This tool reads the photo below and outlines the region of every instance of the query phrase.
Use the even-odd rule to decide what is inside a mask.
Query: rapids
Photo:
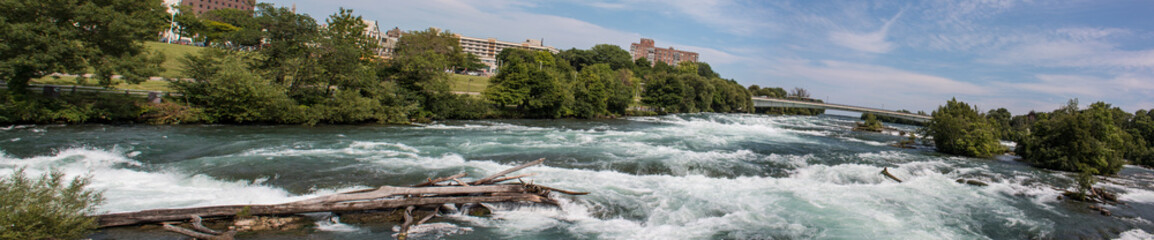
[[[864,133],[849,131],[856,119],[838,116],[803,117],[730,114],[688,114],[611,120],[514,120],[446,121],[423,126],[239,126],[205,125],[187,126],[35,125],[0,127],[0,177],[24,167],[31,176],[55,169],[72,176],[91,176],[93,187],[103,191],[106,200],[99,211],[115,212],[159,208],[233,204],[278,203],[376,185],[408,185],[428,178],[466,172],[473,177],[483,176],[529,160],[546,157],[546,164],[521,171],[541,173],[529,179],[539,184],[592,193],[586,196],[562,198],[562,209],[501,204],[491,218],[450,215],[423,236],[429,239],[896,239],[1151,238],[1154,225],[1154,171],[1128,165],[1121,174],[1099,181],[1098,186],[1117,192],[1126,205],[1106,206],[1115,216],[1105,217],[1079,203],[1058,200],[1061,190],[1073,186],[1072,174],[1035,169],[1004,155],[995,159],[975,159],[938,154],[929,149],[901,149],[888,146],[906,138],[890,134]],[[255,239],[390,239],[392,226],[334,223],[320,216],[317,229],[307,235],[250,235]],[[160,231],[123,228],[97,232],[93,239],[184,239],[179,235]],[[979,187],[955,183],[958,178],[982,180],[990,186]],[[905,182],[897,183],[878,174],[884,166]],[[888,125],[908,132],[917,130],[912,126]]]

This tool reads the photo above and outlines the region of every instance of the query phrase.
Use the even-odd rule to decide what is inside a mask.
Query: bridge
[[[870,113],[879,116],[884,116],[897,118],[926,123],[933,118],[930,116],[908,113],[899,112],[881,109],[837,104],[813,102],[775,98],[753,97],[754,107],[774,107],[797,108],[824,109],[846,111],[864,113]]]

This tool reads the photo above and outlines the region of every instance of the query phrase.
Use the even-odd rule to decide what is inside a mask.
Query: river
[[[928,149],[901,149],[888,146],[905,138],[894,134],[852,132],[853,118],[826,115],[813,117],[730,114],[685,114],[608,120],[511,120],[445,121],[422,126],[242,126],[220,125],[159,126],[135,125],[35,125],[0,127],[0,176],[9,176],[16,167],[37,175],[54,168],[72,176],[87,175],[108,200],[99,209],[103,212],[212,205],[278,203],[378,185],[409,185],[429,178],[466,172],[473,177],[484,176],[537,158],[547,158],[546,164],[521,171],[540,174],[527,179],[541,185],[593,193],[587,196],[561,197],[561,208],[504,205],[489,218],[453,214],[441,219],[452,228],[472,230],[462,234],[425,236],[434,239],[901,239],[1152,238],[1154,222],[1154,171],[1128,165],[1119,175],[1099,181],[1098,186],[1117,192],[1126,205],[1106,206],[1114,216],[1102,216],[1083,203],[1060,200],[1061,189],[1073,185],[1072,174],[1036,169],[1005,156],[990,160],[943,155]],[[318,229],[304,235],[248,235],[254,239],[384,239],[393,234],[392,226],[343,224],[318,218]],[[184,239],[179,235],[160,231],[126,228],[99,231],[93,239]],[[957,178],[976,179],[990,184],[984,187],[955,183]],[[878,174],[884,167],[905,182],[898,183]],[[913,126],[889,125],[909,132]]]

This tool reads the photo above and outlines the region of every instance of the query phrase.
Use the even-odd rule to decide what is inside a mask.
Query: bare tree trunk
[[[232,205],[169,209],[157,209],[132,212],[114,213],[95,216],[100,227],[107,227],[181,220],[203,217],[227,217],[241,214],[252,215],[280,215],[316,212],[340,212],[402,208],[416,206],[475,203],[508,202],[527,202],[557,205],[556,201],[549,197],[551,192],[573,195],[583,195],[589,193],[569,191],[525,183],[494,185],[495,183],[532,175],[528,174],[502,178],[503,176],[522,169],[543,163],[544,159],[539,159],[469,183],[459,179],[464,173],[430,180],[412,187],[402,187],[384,186],[374,189],[361,190],[313,198],[289,203],[262,205]]]

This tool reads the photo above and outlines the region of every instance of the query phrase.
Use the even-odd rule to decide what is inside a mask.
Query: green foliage
[[[1150,167],[1154,167],[1154,111],[1138,110],[1126,125],[1126,131],[1130,134],[1137,140],[1141,140],[1146,143],[1144,145],[1134,142],[1133,150],[1128,152],[1126,158],[1139,165]]]
[[[103,201],[101,193],[86,189],[89,183],[89,178],[75,178],[70,181],[65,181],[63,173],[54,171],[43,175],[37,179],[31,179],[26,176],[23,169],[19,169],[9,176],[0,180],[0,239],[80,239],[91,233],[97,226],[96,220],[85,215],[95,213],[95,207]]]
[[[997,108],[999,109],[994,109],[987,112],[986,116],[992,125],[994,127],[999,139],[1006,140],[1014,140],[1015,138],[1011,124],[1012,119],[1012,115],[1007,109],[1003,108]]]
[[[171,124],[182,124],[204,122],[208,119],[203,109],[170,102],[165,102],[158,104],[143,104],[142,109],[142,115],[145,121],[150,124],[156,124],[160,125]]]
[[[127,67],[126,61],[149,62],[138,58],[150,58],[144,54],[142,41],[153,37],[164,25],[165,12],[160,0],[116,0],[94,1],[59,0],[0,0],[0,36],[0,72],[0,80],[6,81],[11,91],[20,95],[25,94],[28,81],[53,73],[84,73],[88,67],[96,67],[98,76],[106,77],[115,74],[130,76],[139,76],[144,68]]]
[[[854,130],[868,131],[877,132],[881,132],[884,128],[882,122],[876,118],[874,114],[867,113],[862,116],[864,123],[858,123]]]
[[[565,84],[561,82],[558,66],[551,54],[544,52],[544,54],[528,50],[508,48],[501,52],[497,59],[503,62],[498,74],[490,79],[491,83],[483,93],[485,98],[501,107],[512,105],[517,105],[517,110],[529,117],[548,118],[557,118],[566,116],[569,109],[565,106],[572,101],[572,96]]]
[[[631,59],[630,53],[615,45],[607,44],[598,44],[588,50],[574,49],[566,50],[557,54],[557,58],[567,61],[577,71],[581,71],[586,67],[598,64],[607,64],[612,70],[627,69],[633,69],[634,63]]]
[[[748,89],[753,96],[761,97],[780,98],[786,98],[787,93],[784,89],[779,87],[773,88],[762,88],[757,85],[751,85]]]
[[[1091,171],[1081,171],[1076,177],[1075,181],[1076,183],[1076,191],[1074,197],[1080,200],[1086,200],[1091,194],[1093,184],[1095,183],[1097,179],[1094,176]]]
[[[180,80],[172,81],[173,86],[185,94],[189,103],[201,106],[206,106],[206,114],[212,119],[219,121],[242,123],[247,122],[274,122],[293,112],[293,102],[288,97],[284,88],[258,75],[248,68],[252,60],[228,51],[213,49],[207,49],[201,56],[189,56],[185,59],[189,67],[187,74],[194,79],[190,81]]]
[[[1005,147],[1001,146],[997,138],[997,134],[987,118],[983,116],[973,107],[966,103],[952,99],[932,113],[933,118],[926,128],[927,134],[933,137],[937,151],[944,153],[975,157],[990,157],[1005,151]]]
[[[1135,149],[1135,139],[1115,123],[1116,111],[1107,104],[1099,102],[1084,110],[1079,110],[1077,100],[1070,100],[1068,105],[1053,112],[1049,118],[1034,123],[1031,129],[1032,134],[1019,143],[1017,152],[1025,161],[1037,166],[1050,169],[1078,172],[1087,172],[1091,174],[1108,175],[1117,173],[1125,163],[1124,157],[1126,153]]]
[[[137,121],[142,111],[140,107],[142,98],[135,96],[129,96],[117,94],[77,93],[67,93],[55,98],[35,94],[31,94],[20,97],[13,96],[7,91],[0,91],[0,124],[27,123],[75,123],[96,122],[111,123],[132,122]]]
[[[670,74],[661,74],[654,77],[647,82],[645,86],[645,90],[642,95],[642,103],[655,107],[659,112],[666,113],[682,113],[691,112],[696,109],[690,105],[693,104],[692,97],[695,95],[692,88],[686,85],[684,80],[676,75]]]
[[[759,97],[780,98],[785,98],[798,101],[819,102],[824,102],[819,99],[799,98],[780,87],[768,88],[763,88],[757,85],[752,85],[748,87],[749,93],[753,96]],[[756,109],[756,112],[766,114],[797,115],[804,115],[808,116],[824,114],[826,110],[822,109],[794,108],[768,107]],[[798,87],[795,92],[799,89]]]
[[[924,126],[927,124],[923,122],[894,117],[888,116],[874,116],[878,121],[885,122],[901,124],[919,126]],[[914,114],[908,110],[902,110],[898,110],[895,112]],[[866,119],[866,114],[863,114],[861,117],[862,121]],[[923,112],[919,112],[918,115],[927,115]]]

